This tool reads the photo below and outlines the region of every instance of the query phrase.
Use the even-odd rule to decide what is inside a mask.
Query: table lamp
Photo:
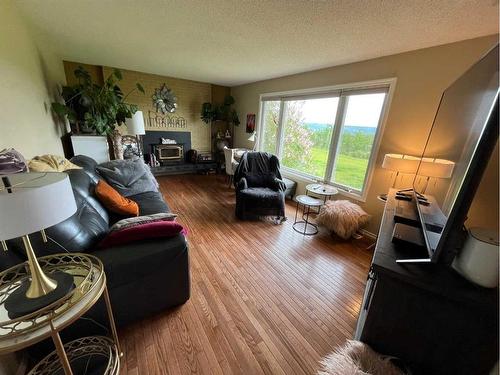
[[[29,238],[29,234],[43,230],[61,222],[74,214],[77,208],[69,178],[65,173],[19,173],[1,177],[0,192],[0,240],[8,240],[21,237],[27,256],[28,276],[10,296],[5,300],[5,307],[10,318],[13,319],[31,313],[60,299],[73,289],[73,276],[67,273],[56,271],[47,275],[42,269],[38,262]]]
[[[426,181],[422,191],[424,195],[428,186],[430,178],[436,178],[447,179],[451,177],[454,169],[455,163],[451,161],[443,159],[431,158],[422,158],[420,166],[418,170],[418,175],[426,177]]]
[[[141,135],[145,135],[145,128],[143,115],[143,111],[136,111],[130,119],[128,117],[125,121],[127,128],[129,134],[136,136],[139,150],[139,156],[142,156],[142,146]]]
[[[255,131],[246,139],[249,141],[254,142],[254,145],[252,151],[255,151],[257,146],[257,134]]]
[[[397,172],[393,183],[391,187],[394,188],[398,177],[400,173],[411,174],[415,174],[419,166],[420,158],[408,155],[398,154],[385,154],[384,159],[382,164],[382,168]]]

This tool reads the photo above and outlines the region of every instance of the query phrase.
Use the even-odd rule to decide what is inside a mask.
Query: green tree
[[[281,163],[286,166],[292,168],[305,171],[310,164],[312,156],[312,149],[313,143],[311,137],[312,133],[305,125],[302,112],[303,102],[287,102],[284,117],[285,121],[284,134],[283,153]],[[277,141],[277,136],[279,123],[280,101],[267,101],[265,110],[263,146],[264,151],[275,153]]]

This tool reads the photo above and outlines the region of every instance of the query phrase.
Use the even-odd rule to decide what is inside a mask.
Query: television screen
[[[459,218],[452,213],[465,209],[459,206],[467,203],[464,195],[474,193],[488,160],[477,160],[481,148],[485,148],[485,137],[492,137],[492,131],[486,127],[496,127],[496,140],[488,140],[487,145],[498,139],[498,122],[492,123],[492,112],[498,99],[499,87],[499,78],[498,63],[499,49],[497,45],[450,86],[443,93],[414,181],[413,187],[416,194],[431,194],[436,200],[432,205],[417,204],[427,249],[432,260],[437,261],[436,257],[446,241],[446,234],[452,225],[462,225],[466,217]],[[454,219],[463,221],[461,223],[449,222]]]

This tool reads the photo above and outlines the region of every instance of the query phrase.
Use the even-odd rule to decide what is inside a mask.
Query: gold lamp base
[[[28,259],[28,264],[30,271],[31,277],[31,281],[30,286],[26,293],[26,298],[38,298],[44,296],[53,291],[57,288],[57,282],[48,277],[43,271],[40,266],[37,260],[33,249],[30,241],[28,235],[24,235],[22,238],[25,248]]]
[[[59,271],[52,272],[50,278],[45,274],[37,260],[28,236],[26,235],[22,237],[28,260],[27,262],[31,278],[22,283],[5,301],[5,307],[11,320],[29,314],[53,303],[67,295],[74,287],[73,276],[67,273]]]

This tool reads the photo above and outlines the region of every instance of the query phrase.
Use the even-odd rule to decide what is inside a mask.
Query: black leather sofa
[[[187,239],[181,234],[171,238],[153,239],[110,248],[98,249],[97,244],[107,233],[110,227],[117,218],[112,217],[94,196],[94,186],[100,178],[95,169],[96,163],[90,158],[78,156],[70,160],[85,169],[67,171],[72,185],[78,211],[65,221],[46,230],[49,240],[48,244],[43,243],[39,234],[30,235],[37,256],[68,251],[89,253],[101,259],[105,268],[109,292],[116,322],[119,327],[124,325],[186,302],[190,296],[190,278]],[[144,215],[170,211],[160,192],[149,191],[128,197],[138,203],[140,208],[140,215]],[[0,255],[0,266],[4,269],[24,259],[24,253],[15,241],[9,243],[10,251]],[[105,322],[104,304],[100,303],[89,314],[97,321]]]

